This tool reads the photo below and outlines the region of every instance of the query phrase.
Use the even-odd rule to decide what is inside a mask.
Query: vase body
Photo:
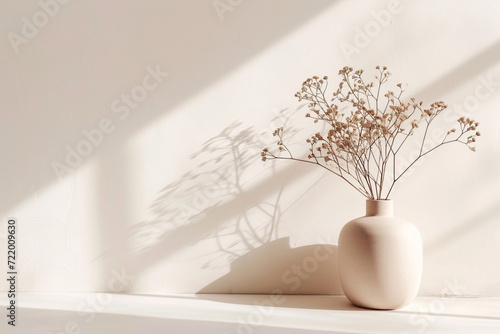
[[[340,281],[346,297],[355,305],[367,308],[378,309],[395,309],[403,307],[411,303],[418,293],[422,272],[422,240],[419,232],[413,224],[393,216],[393,200],[367,200],[366,207],[366,216],[354,219],[346,224],[340,232],[338,248]]]

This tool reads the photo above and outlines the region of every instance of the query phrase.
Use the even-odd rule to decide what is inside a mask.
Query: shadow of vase
[[[305,294],[338,295],[343,294],[338,273],[337,246],[330,244],[316,244],[292,248],[291,249],[288,236],[264,244],[250,251],[231,262],[229,273],[219,278],[201,289],[197,293],[207,293],[268,294],[272,293],[289,294]]]

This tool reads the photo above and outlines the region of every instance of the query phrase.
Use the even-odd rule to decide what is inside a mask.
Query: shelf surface
[[[6,316],[8,301],[6,293],[1,293],[0,304],[2,311],[1,333],[43,334],[80,333],[92,334],[173,333],[234,334],[331,333],[475,333],[500,333],[500,298],[460,298],[420,297],[412,304],[402,309],[390,311],[371,310],[355,307],[343,296],[293,295],[226,295],[208,294],[186,295],[140,295],[81,293],[19,293],[16,306],[16,328],[7,325]]]

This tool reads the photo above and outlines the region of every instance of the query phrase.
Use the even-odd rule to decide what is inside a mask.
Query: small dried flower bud
[[[328,76],[324,76],[323,79],[324,80],[328,80]]]
[[[481,133],[480,132],[476,132],[476,136],[481,136]]]
[[[265,161],[268,159],[266,157],[262,157],[262,161],[266,162]]]

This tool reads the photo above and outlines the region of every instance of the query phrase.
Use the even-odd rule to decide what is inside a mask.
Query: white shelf
[[[167,295],[157,296],[79,293],[64,294],[20,293],[17,302],[17,325],[15,330],[6,324],[5,315],[2,315],[1,333],[44,334],[53,333],[130,334],[135,333],[154,334],[158,333],[179,334],[201,333],[205,334],[256,333],[263,334],[302,333],[441,333],[500,333],[500,298],[456,298],[420,297],[410,306],[396,311],[377,311],[354,307],[342,296],[324,296],[290,295],[273,297],[268,295]],[[4,292],[0,298],[1,309],[5,310],[8,300]],[[264,307],[258,304],[269,305]]]

